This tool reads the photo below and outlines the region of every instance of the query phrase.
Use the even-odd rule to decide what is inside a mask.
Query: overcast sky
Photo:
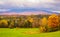
[[[21,12],[19,13],[23,12],[27,12],[38,11],[44,10],[54,12],[60,13],[60,0],[0,0],[0,12],[18,12],[16,13]]]

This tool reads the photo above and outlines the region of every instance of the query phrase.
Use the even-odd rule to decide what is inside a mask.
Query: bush
[[[41,26],[39,30],[41,31],[39,32],[47,32],[47,27],[45,27]]]

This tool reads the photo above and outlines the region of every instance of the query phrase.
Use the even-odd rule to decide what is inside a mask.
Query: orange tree
[[[59,31],[60,29],[60,14],[58,15],[59,19]]]
[[[53,15],[49,16],[48,21],[48,31],[54,31],[58,30],[59,20],[57,15],[55,14],[51,14]]]

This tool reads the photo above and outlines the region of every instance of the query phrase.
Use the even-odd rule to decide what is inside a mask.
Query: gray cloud
[[[43,8],[49,9],[53,11],[60,11],[60,0],[0,0],[0,9],[6,9],[19,8],[34,8],[41,9],[39,8],[43,9],[41,8],[45,9]]]

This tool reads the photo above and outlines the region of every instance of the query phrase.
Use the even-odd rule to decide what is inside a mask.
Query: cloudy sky
[[[37,12],[42,11],[47,11],[60,13],[60,0],[0,0],[0,13],[8,12],[12,12],[10,13],[14,12],[18,13],[27,12],[34,12],[39,11]]]

